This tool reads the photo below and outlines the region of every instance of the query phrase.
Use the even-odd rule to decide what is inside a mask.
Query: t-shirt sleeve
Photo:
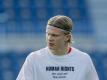
[[[90,57],[89,55],[88,59],[87,70],[88,68],[87,73],[86,75],[87,77],[86,76],[87,80],[99,80],[98,75],[97,73],[94,65],[91,58]]]
[[[33,73],[34,69],[33,71],[33,66],[31,58],[28,56],[25,61],[20,71],[16,80],[34,80],[34,71]]]

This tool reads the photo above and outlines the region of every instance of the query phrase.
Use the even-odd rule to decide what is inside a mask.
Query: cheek
[[[48,42],[48,35],[45,36],[46,42]]]
[[[64,42],[64,38],[61,38],[56,40],[57,44],[63,44]]]

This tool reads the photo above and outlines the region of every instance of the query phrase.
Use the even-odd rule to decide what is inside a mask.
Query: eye
[[[53,37],[57,37],[59,35],[53,34],[52,35]]]

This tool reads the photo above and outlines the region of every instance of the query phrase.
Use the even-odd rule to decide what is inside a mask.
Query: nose
[[[54,40],[52,36],[50,35],[48,35],[48,41],[51,42]]]

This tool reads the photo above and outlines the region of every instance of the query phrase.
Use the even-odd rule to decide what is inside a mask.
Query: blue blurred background
[[[100,80],[107,80],[107,0],[0,0],[0,80],[15,80],[24,61],[27,55],[31,52],[37,50],[46,46],[45,39],[45,29],[47,22],[48,19],[56,15],[65,15],[71,17],[74,22],[74,28],[72,34],[73,34],[74,42],[72,45],[77,48],[78,48],[83,51],[88,53],[91,57],[98,73]]]

